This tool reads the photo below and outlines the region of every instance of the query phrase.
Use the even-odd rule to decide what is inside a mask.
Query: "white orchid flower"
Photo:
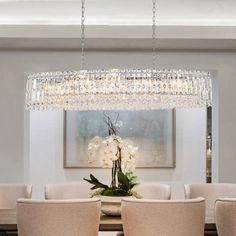
[[[111,145],[108,145],[102,148],[102,151],[103,149],[105,153],[111,153],[116,154],[117,152],[117,146],[113,144],[109,144]]]
[[[103,168],[109,168],[113,166],[113,162],[119,159],[119,148],[121,152],[121,157],[122,167],[124,171],[134,170],[135,168],[135,157],[137,153],[138,149],[138,147],[134,146],[131,140],[127,139],[121,140],[123,139],[119,136],[115,135],[105,137],[103,140],[101,138],[97,136],[95,137],[89,142],[88,147],[88,154],[89,162],[91,163],[95,160],[96,156],[100,161]]]
[[[123,161],[122,162],[122,168],[125,172],[129,171],[133,171],[132,172],[135,170],[135,160],[133,159],[127,159]]]
[[[89,163],[93,163],[96,157],[95,152],[92,150],[91,149],[88,153],[88,159]]]
[[[88,150],[95,149],[96,150],[100,147],[101,143],[101,138],[97,136],[95,137],[91,140],[90,141],[88,145]]]
[[[108,159],[112,161],[116,161],[118,159],[117,155],[116,155],[111,152],[106,154],[107,159]]]
[[[99,145],[95,145],[94,143],[89,143],[88,146],[88,150],[94,150],[98,149]]]
[[[124,148],[122,149],[121,150],[121,157],[123,161],[124,159],[124,161],[129,159],[130,153],[129,155],[129,151],[125,148]]]
[[[133,145],[130,149],[130,154],[133,158],[135,156],[138,150],[138,147],[133,147]]]
[[[129,145],[133,145],[133,142],[129,139],[124,139],[122,142],[123,146],[127,148]]]
[[[114,139],[116,142],[121,143],[122,142],[122,138],[119,136],[115,136]]]
[[[96,145],[100,145],[102,141],[102,140],[99,136],[95,136],[91,141],[90,139],[90,143],[94,143]]]
[[[103,168],[108,168],[112,167],[113,162],[110,160],[109,161],[106,157],[101,159],[101,164]]]

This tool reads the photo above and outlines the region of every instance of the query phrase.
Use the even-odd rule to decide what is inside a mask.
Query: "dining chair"
[[[209,184],[205,183],[200,183],[202,184],[189,184],[184,186],[185,192],[185,198],[188,199],[194,198],[201,197],[205,198],[206,202],[206,222],[211,223],[215,223],[215,217],[214,210],[215,202],[217,198],[236,198],[236,184],[229,184],[213,183]]]
[[[157,183],[153,182],[143,182],[133,188],[133,190],[137,192],[139,194],[145,199],[153,199],[166,200],[170,200],[171,196],[171,189],[170,185],[166,184]]]
[[[16,200],[19,198],[31,198],[32,196],[32,185],[28,184],[0,184],[0,209],[15,209],[16,207]]]
[[[50,184],[46,184],[44,189],[45,193],[45,199],[48,200],[72,199],[83,198],[90,198],[91,191],[90,189],[91,187],[92,186],[85,182],[73,182],[69,183],[62,183]]]
[[[18,236],[66,236],[64,235],[73,236],[97,236],[98,234],[100,218],[100,208],[101,204],[99,199],[88,199],[66,200],[39,200],[19,199],[17,202],[17,218]]]
[[[231,236],[236,235],[236,198],[219,198],[221,199],[217,199],[215,203],[215,215],[216,223],[218,234],[220,236]]]
[[[122,217],[124,233],[125,236],[148,236],[152,235],[163,236],[204,236],[205,210],[205,201],[202,197],[197,199],[185,200],[144,200],[124,199],[122,202]]]

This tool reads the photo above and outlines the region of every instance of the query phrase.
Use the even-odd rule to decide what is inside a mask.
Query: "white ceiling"
[[[236,0],[157,0],[157,35],[160,40],[161,38],[160,47],[167,48],[201,48],[224,49],[236,49]],[[0,47],[29,47],[40,46],[44,47],[56,45],[53,39],[59,39],[57,47],[62,47],[65,43],[65,39],[69,39],[72,47],[79,47],[77,41],[80,36],[80,16],[81,0],[0,0]],[[86,35],[88,47],[106,47],[108,44],[110,48],[132,47],[145,48],[150,46],[151,29],[150,25],[152,21],[152,0],[86,0]],[[47,39],[45,40],[34,40],[28,41],[25,39]],[[14,41],[9,40],[16,38]]]
[[[158,24],[176,25],[236,25],[236,0],[157,0]],[[80,24],[80,10],[81,0],[0,0],[0,24],[71,24]],[[151,14],[152,0],[86,0],[86,23],[93,25],[146,25],[151,23]]]

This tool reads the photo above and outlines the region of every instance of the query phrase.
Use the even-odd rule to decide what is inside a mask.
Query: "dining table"
[[[0,236],[5,235],[6,232],[17,232],[17,227],[16,210],[14,209],[0,209]],[[99,231],[123,231],[122,220],[123,219],[119,216],[107,216],[103,214],[101,214],[99,227]],[[210,213],[209,217],[207,214],[206,218],[205,227],[205,232],[216,232],[216,226],[213,219]]]

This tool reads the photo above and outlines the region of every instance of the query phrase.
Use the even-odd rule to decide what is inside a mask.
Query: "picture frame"
[[[87,151],[88,142],[95,136],[99,136],[103,137],[107,136],[106,131],[105,124],[103,124],[103,113],[109,114],[113,114],[113,118],[118,114],[121,121],[125,123],[120,129],[120,138],[128,138],[133,141],[133,144],[138,146],[139,150],[139,155],[136,160],[136,168],[176,168],[176,120],[175,109],[171,110],[161,110],[139,111],[64,111],[63,132],[63,155],[63,167],[67,169],[74,168],[102,168],[99,163],[92,164],[88,162]]]

